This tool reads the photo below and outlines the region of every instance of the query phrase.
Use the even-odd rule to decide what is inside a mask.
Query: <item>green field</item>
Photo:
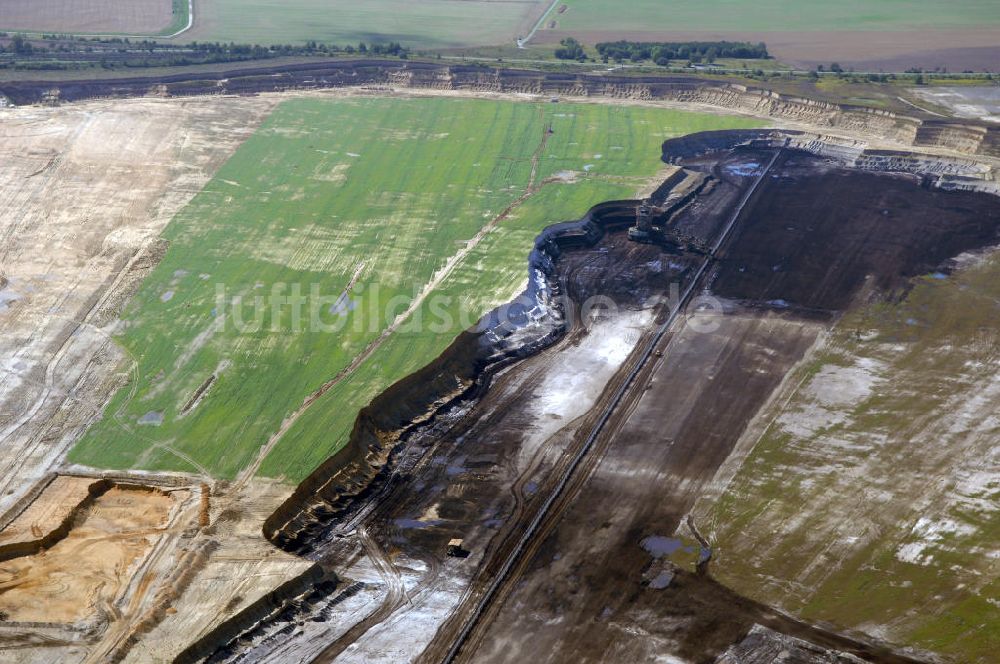
[[[718,502],[703,501],[696,511],[698,522],[709,525],[714,550],[713,575],[736,590],[814,622],[830,622],[839,629],[860,629],[895,644],[916,646],[949,656],[953,662],[995,662],[1000,643],[1000,563],[996,556],[1000,535],[1000,478],[995,471],[997,462],[996,368],[1000,352],[1000,261],[996,257],[950,276],[938,274],[922,278],[902,303],[875,303],[849,314],[839,323],[820,352],[791,377],[789,394],[781,395],[759,421],[770,423]]]
[[[627,2],[614,2],[607,0],[564,0],[568,8],[563,14],[554,15],[560,31],[569,34],[598,33],[610,31],[644,33],[689,31],[778,32],[854,30],[879,30],[883,31],[962,28],[978,28],[1000,25],[1000,15],[994,0],[972,0],[947,4],[925,0],[846,0],[841,2],[768,0],[750,3],[727,0],[706,0],[698,3],[666,2],[659,0],[631,0]]]
[[[285,101],[164,231],[171,248],[122,315],[128,326],[119,341],[137,361],[137,378],[115,397],[104,415],[70,454],[71,461],[107,468],[201,471],[229,479],[249,466],[286,416],[298,408],[306,396],[350,364],[389,324],[382,312],[391,301],[395,313],[403,312],[451,257],[455,263],[433,293],[454,298],[443,308],[455,315],[462,307],[474,318],[519,292],[527,277],[526,258],[536,233],[549,223],[579,216],[598,201],[630,196],[660,170],[659,143],[668,137],[701,130],[754,126],[754,120],[648,108],[444,99],[372,99]],[[263,463],[262,474],[298,481],[343,445],[358,410],[384,388],[435,358],[461,330],[457,325],[438,330],[425,325],[419,330],[401,329],[302,416]],[[348,306],[333,304],[320,310],[322,324],[344,326],[337,332],[315,329],[308,317],[294,326],[290,307],[277,313],[262,307],[263,325],[259,331],[241,332],[230,318],[218,324],[217,284],[248,302],[282,284],[335,299],[357,275]],[[213,372],[219,376],[198,405],[185,414],[181,412]],[[435,321],[428,297],[413,315]],[[485,225],[496,224],[473,249],[467,244]],[[138,424],[149,413],[163,414],[161,425]],[[506,218],[496,221],[501,212],[523,197]]]
[[[188,0],[172,0],[172,23],[158,34],[171,35],[186,27],[189,20],[189,4]]]
[[[268,0],[195,0],[196,26],[183,37],[204,41],[234,41],[240,43],[299,43],[310,40],[343,45],[347,44],[397,41],[405,45],[426,48],[440,48],[513,42],[518,36],[527,32],[548,4],[542,0],[526,0],[522,2],[495,2],[483,0],[421,0],[417,2],[402,0],[368,0],[364,2],[351,2],[347,0],[294,0],[278,3]]]

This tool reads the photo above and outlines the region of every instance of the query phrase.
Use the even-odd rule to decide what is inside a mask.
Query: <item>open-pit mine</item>
[[[0,660],[15,662],[404,662],[991,663],[1000,645],[1000,419],[1000,132],[994,124],[840,106],[698,79],[558,74],[360,61],[220,77],[0,84],[12,107],[0,109],[0,351]],[[265,329],[234,338],[206,323],[219,305],[185,293],[229,270],[248,302],[279,282],[342,271],[328,315],[359,316],[370,282],[397,262],[421,275],[387,324],[348,344],[339,366],[328,348]],[[275,403],[287,385],[267,376],[262,348],[293,350],[307,379],[272,422],[264,408],[230,422],[249,374]],[[421,345],[405,341],[402,323],[431,301],[436,289],[476,302],[478,322]],[[364,191],[379,156],[410,168],[413,146],[433,143],[439,168],[410,191],[412,173],[383,174],[385,191]],[[338,386],[371,367],[419,367],[377,389],[359,412],[348,409]],[[420,196],[476,187],[453,207],[482,216],[471,229],[419,216],[451,213]],[[477,97],[453,117],[509,122],[501,136],[480,137],[422,103],[456,103]],[[211,247],[178,231],[197,223],[222,228]],[[323,413],[351,418],[350,434],[339,439]],[[300,473],[288,457],[334,451]],[[374,123],[379,135],[357,149],[347,140]],[[308,208],[315,191],[335,192],[327,205]],[[223,206],[241,210],[236,226],[224,227]],[[342,258],[365,241],[365,256]]]

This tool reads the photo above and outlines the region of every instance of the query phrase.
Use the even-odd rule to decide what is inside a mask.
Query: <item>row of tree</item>
[[[6,56],[0,63],[3,67],[47,68],[47,64],[58,64],[61,69],[74,68],[74,63],[89,63],[100,61],[102,66],[149,67],[213,63],[267,59],[282,56],[330,56],[340,54],[369,54],[377,56],[392,56],[404,59],[408,58],[409,50],[397,42],[349,45],[341,46],[310,41],[304,44],[267,45],[214,42],[192,42],[185,45],[142,40],[131,41],[127,38],[79,38],[51,35],[43,39],[31,39],[21,34],[8,35],[0,32],[0,53]]]
[[[668,65],[670,60],[688,60],[695,63],[703,62],[712,63],[718,58],[765,59],[770,58],[765,43],[717,41],[703,42],[699,41],[683,42],[645,42],[618,41],[597,43],[596,48],[604,61],[612,60],[618,62],[630,61],[635,62],[652,61],[659,65]]]

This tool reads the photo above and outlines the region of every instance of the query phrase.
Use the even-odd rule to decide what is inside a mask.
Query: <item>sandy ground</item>
[[[122,377],[114,375],[115,366],[128,371],[131,365],[109,338],[119,309],[133,288],[155,262],[156,256],[144,253],[174,214],[195,194],[273,106],[276,99],[229,99],[157,100],[138,99],[56,108],[0,108],[0,444],[0,510],[7,509],[18,496],[57,462],[82,426],[96,414]]]
[[[0,5],[0,30],[27,30],[43,32],[70,32],[127,33],[132,34],[155,33],[169,26],[172,20],[172,0],[4,0]]]
[[[949,86],[947,87],[935,87],[913,88],[911,92],[922,99],[947,108],[957,117],[976,119],[1000,123],[1000,86]]]
[[[132,564],[151,549],[152,541],[166,524],[174,503],[184,498],[158,492],[112,488],[83,513],[68,535],[48,550],[41,553],[0,563],[0,610],[11,620],[21,622],[71,622],[91,617],[97,612],[104,612],[129,581]]]
[[[314,563],[279,551],[262,537],[260,527],[264,520],[291,493],[291,487],[274,482],[258,480],[230,495],[223,492],[213,497],[211,519],[212,525],[199,536],[198,540],[216,542],[219,546],[212,553],[187,590],[172,603],[165,617],[129,651],[125,662],[169,661],[193,642],[224,621],[284,583],[307,571]]]
[[[8,525],[0,531],[0,549],[5,546],[19,543],[37,541],[55,531],[89,495],[88,488],[96,482],[92,478],[68,476],[58,476],[46,487],[39,497],[35,500]]]

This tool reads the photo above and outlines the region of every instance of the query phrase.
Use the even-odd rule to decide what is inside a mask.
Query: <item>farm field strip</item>
[[[5,0],[0,18],[0,30],[51,33],[146,35],[174,34],[189,24],[191,4],[190,0],[103,0],[94,1],[80,0]]]
[[[532,39],[535,45],[553,44],[570,35],[587,44],[624,39],[636,41],[713,41],[717,40],[765,42],[772,57],[802,69],[839,62],[858,71],[904,71],[916,66],[925,70],[972,71],[996,71],[1000,38],[1000,14],[991,0],[974,0],[947,6],[924,0],[824,3],[817,0],[795,3],[784,0],[766,0],[756,3],[734,3],[727,0],[708,0],[702,3],[664,3],[651,0],[617,3],[606,0],[566,0]]]
[[[199,18],[189,36],[200,41],[235,41],[241,43],[299,43],[310,40],[342,44],[398,41],[405,45],[429,48],[442,48],[514,42],[516,37],[530,30],[537,17],[548,5],[548,0],[524,0],[512,2],[477,0],[458,2],[451,0],[422,0],[418,3],[401,0],[371,0],[361,3],[344,0],[297,0],[278,4],[264,0],[197,0],[195,9]]]
[[[437,356],[461,329],[461,325],[432,326],[419,321],[474,318],[516,294],[524,284],[527,254],[538,231],[552,222],[577,217],[598,201],[630,196],[660,170],[659,143],[666,137],[713,128],[754,126],[759,121],[650,108],[576,104],[537,104],[475,100],[374,98],[339,100],[302,99],[285,102],[164,232],[172,247],[125,312],[124,346],[139,358],[139,384],[119,392],[100,421],[73,450],[69,460],[101,467],[191,471],[194,464],[229,479],[259,463],[261,475],[298,481],[344,444],[358,410],[380,391]],[[244,317],[250,319],[253,299],[273,294],[276,284],[308,294],[313,287],[333,301],[321,311],[322,322],[343,328],[335,332],[295,326],[290,311],[260,310],[261,327],[242,334],[229,318],[219,324],[217,286],[244,299]],[[305,398],[348,367],[393,324],[393,314],[414,310],[400,327],[301,414],[262,462],[253,461],[287,416],[301,407]],[[434,297],[412,307],[430,283]]]
[[[635,0],[625,3],[602,0],[565,0],[566,11],[557,16],[560,30],[585,32],[620,31],[655,32],[658,27],[668,31],[758,31],[765,32],[878,30],[882,31],[899,30],[974,28],[1000,25],[1000,14],[991,0],[973,0],[952,5],[944,5],[927,0],[905,0],[899,2],[851,0],[835,3],[812,0],[794,3],[794,11],[787,0],[764,0],[750,4],[729,2],[725,0],[708,0],[696,4],[660,2],[656,0]]]

